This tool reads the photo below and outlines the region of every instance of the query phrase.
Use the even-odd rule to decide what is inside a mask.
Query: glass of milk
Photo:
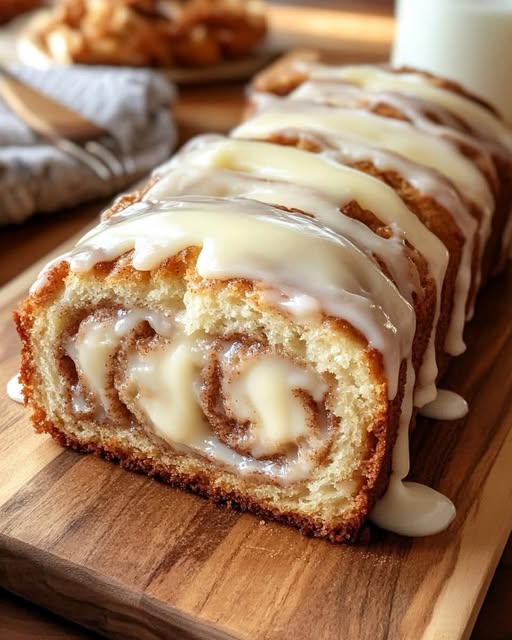
[[[412,66],[435,73],[456,81],[487,100],[512,124],[512,0],[396,0],[397,28],[391,62],[395,66]]]

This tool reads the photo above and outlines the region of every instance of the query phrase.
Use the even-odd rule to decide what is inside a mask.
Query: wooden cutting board
[[[422,421],[414,435],[412,478],[428,483],[450,496],[458,507],[457,518],[447,532],[434,537],[413,540],[374,530],[367,546],[339,546],[303,537],[295,530],[215,505],[90,456],[82,456],[60,448],[47,436],[33,434],[25,410],[0,393],[0,585],[108,637],[129,640],[209,638],[265,639],[452,640],[468,637],[512,525],[512,268],[508,272],[491,283],[480,297],[475,318],[467,329],[468,352],[453,363],[443,385],[463,393],[472,407],[467,420],[455,422]],[[18,368],[18,345],[10,314],[35,276],[36,267],[0,291],[0,390]]]

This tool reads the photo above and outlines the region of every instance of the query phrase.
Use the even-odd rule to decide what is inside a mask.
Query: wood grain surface
[[[0,585],[87,627],[114,638],[143,640],[161,638],[355,638],[377,640],[388,638],[456,639],[469,637],[474,620],[510,530],[512,515],[510,461],[512,455],[510,362],[512,357],[512,273],[511,269],[485,289],[467,333],[468,352],[452,365],[444,384],[466,395],[472,408],[468,420],[450,423],[422,421],[413,440],[413,478],[433,485],[451,497],[459,508],[457,518],[447,532],[434,537],[412,540],[373,530],[371,545],[345,547],[303,537],[294,530],[233,511],[128,472],[102,460],[60,449],[49,437],[33,434],[23,407],[0,397]],[[4,385],[17,368],[18,346],[10,318],[12,309],[35,274],[31,271],[0,294],[0,385]]]
[[[512,273],[497,280],[481,297],[477,317],[469,328],[469,352],[454,364],[444,383],[454,389],[467,389],[473,409],[467,424],[424,423],[416,433],[414,473],[418,479],[428,479],[448,493],[459,506],[458,518],[449,531],[437,537],[413,542],[379,532],[370,548],[341,548],[302,538],[296,532],[218,508],[102,462],[62,451],[45,437],[32,434],[22,408],[2,398],[0,405],[0,584],[25,597],[103,634],[119,638],[259,637],[264,638],[422,638],[467,638],[510,527],[510,461],[511,313]],[[100,202],[0,231],[0,286],[92,219],[102,206]],[[333,50],[345,61],[385,59],[390,44],[380,37],[346,37],[347,17],[353,19],[351,32],[360,34],[372,23],[346,13],[389,14],[388,0],[325,1],[326,9],[343,7],[344,12],[323,12],[320,23],[329,36],[316,35],[310,43]],[[225,131],[238,121],[244,104],[242,86],[235,83],[182,90],[175,110],[182,140],[206,129]],[[99,637],[0,590],[0,638],[8,640],[75,640]],[[471,638],[475,640],[507,640],[512,637],[512,544],[508,545]],[[34,276],[32,271],[0,292],[0,386],[16,370],[18,345],[10,321],[10,310]],[[305,45],[310,21],[295,7],[274,7],[274,19],[281,23],[281,45]],[[390,39],[389,20],[378,23]]]

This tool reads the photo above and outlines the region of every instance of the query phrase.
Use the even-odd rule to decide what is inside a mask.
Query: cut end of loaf
[[[64,263],[56,264],[42,288],[26,301],[16,322],[24,344],[21,377],[37,429],[51,434],[58,441],[77,450],[92,452],[120,462],[124,467],[154,475],[170,483],[259,514],[290,523],[305,532],[338,541],[354,540],[377,495],[383,492],[389,472],[389,452],[396,434],[400,397],[389,403],[381,358],[348,323],[322,315],[302,326],[263,300],[260,291],[249,282],[241,280],[226,282],[204,281],[196,271],[197,250],[190,249],[164,262],[155,272],[142,274],[132,268],[128,254],[87,274],[72,274]],[[260,470],[242,475],[232,465],[193,449],[174,446],[155,425],[137,402],[138,390],[121,378],[109,380],[112,403],[106,415],[98,415],[83,376],[66,353],[66,343],[93,319],[104,320],[125,310],[149,311],[171,317],[181,316],[184,334],[218,342],[245,341],[254,352],[255,342],[266,351],[324,379],[332,412],[325,443],[312,453],[311,471],[297,480],[275,479],[261,471],[267,462],[277,462],[290,453],[290,442],[260,456]],[[147,350],[148,341],[161,341],[164,349],[170,340],[160,338],[143,318],[120,344],[109,366],[126,365],[127,351]],[[210,403],[218,403],[224,392],[210,365]],[[91,405],[77,412],[72,395],[79,385],[86,404],[88,391]],[[210,424],[208,429],[225,438],[219,426]],[[205,366],[201,374],[203,387],[208,379]],[[240,453],[250,457],[252,452],[241,448]],[[236,450],[236,442],[225,440]],[[297,443],[291,442],[292,456]],[[313,421],[319,417],[312,408]]]

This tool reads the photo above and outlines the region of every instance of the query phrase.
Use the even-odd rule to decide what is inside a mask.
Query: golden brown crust
[[[361,512],[353,517],[350,523],[344,523],[339,527],[330,529],[323,523],[310,518],[301,517],[291,512],[284,512],[263,506],[258,502],[244,495],[231,491],[225,491],[220,487],[213,487],[209,475],[183,475],[170,471],[152,459],[128,452],[121,446],[106,447],[83,442],[66,434],[58,429],[45,423],[42,417],[40,429],[36,427],[36,431],[48,433],[62,446],[70,448],[80,453],[92,454],[118,464],[123,468],[160,480],[179,489],[186,490],[224,505],[272,519],[298,528],[305,535],[326,538],[332,542],[357,542],[360,531],[365,519]]]
[[[295,65],[298,62],[314,63],[320,61],[320,53],[314,50],[305,49],[301,50],[295,50],[280,58],[272,64],[266,67],[254,76],[250,87],[255,91],[260,92],[268,92],[283,96],[289,93],[307,79],[307,73]]]

